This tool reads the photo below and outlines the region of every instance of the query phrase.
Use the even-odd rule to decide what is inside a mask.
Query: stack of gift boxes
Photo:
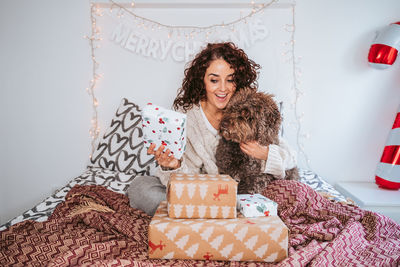
[[[167,189],[167,201],[162,202],[158,208],[149,226],[149,257],[167,259],[188,259],[211,260],[277,262],[287,257],[288,241],[288,229],[276,214],[277,207],[275,203],[261,195],[237,195],[237,182],[227,175],[191,174],[179,174],[172,174]]]
[[[227,175],[191,174],[181,174],[177,173],[171,175],[167,190],[167,201],[161,203],[152,219],[149,228],[149,258],[184,259],[277,262],[287,257],[288,241],[288,229],[277,215],[277,204],[260,195],[237,195],[237,182]],[[185,150],[186,142],[185,134],[186,120],[186,115],[150,103],[142,110],[142,119],[144,143],[147,148],[154,142],[157,148],[162,144],[173,153],[177,159],[181,158]]]

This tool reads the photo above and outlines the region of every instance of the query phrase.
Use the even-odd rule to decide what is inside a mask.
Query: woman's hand
[[[258,159],[262,160],[266,160],[268,159],[269,147],[260,145],[258,142],[254,141],[250,141],[248,142],[240,143],[240,147],[243,152],[252,157]]]
[[[165,168],[176,169],[180,167],[180,161],[174,157],[171,153],[170,149],[167,149],[165,152],[163,151],[165,147],[166,146],[162,145],[156,150],[154,150],[156,146],[156,144],[152,143],[154,144],[151,144],[147,151],[147,154],[150,155],[150,154],[154,155],[155,159],[161,167]]]

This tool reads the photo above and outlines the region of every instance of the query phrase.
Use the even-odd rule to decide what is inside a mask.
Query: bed
[[[16,217],[0,227],[0,266],[70,266],[74,265],[91,266],[257,266],[267,266],[271,264],[258,262],[178,260],[170,259],[148,259],[147,231],[151,218],[142,211],[131,208],[126,193],[128,186],[137,175],[150,175],[156,166],[154,159],[149,156],[145,152],[141,138],[139,106],[123,98],[109,127],[99,141],[86,170],[33,208]],[[275,266],[346,266],[353,265],[398,266],[400,262],[400,226],[385,216],[358,208],[351,200],[347,199],[321,177],[310,170],[300,169],[301,181],[274,181],[262,193],[279,204],[278,214],[289,229],[289,256]]]

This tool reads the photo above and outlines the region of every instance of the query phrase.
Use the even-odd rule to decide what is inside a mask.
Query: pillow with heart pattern
[[[117,111],[111,122],[110,126],[106,131],[101,139],[99,140],[90,160],[90,166],[131,174],[150,175],[155,172],[156,162],[153,155],[147,155],[147,151],[144,145],[142,137],[143,135],[142,131],[141,112],[139,106],[131,102],[127,99],[123,98]]]

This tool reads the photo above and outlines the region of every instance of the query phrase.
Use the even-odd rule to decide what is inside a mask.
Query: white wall
[[[0,223],[4,223],[42,200],[56,189],[83,172],[90,152],[89,128],[92,112],[90,99],[85,90],[91,78],[91,62],[88,41],[82,37],[90,33],[89,2],[80,0],[59,1],[51,0],[30,1],[2,0],[0,4],[0,112],[1,116],[0,153]],[[303,142],[311,168],[332,183],[343,180],[373,180],[375,169],[393,122],[400,101],[400,70],[398,62],[388,70],[381,71],[370,68],[366,60],[369,47],[376,30],[400,19],[400,1],[347,0],[298,0],[296,8],[296,53],[303,58],[299,65],[303,73],[300,88],[305,94],[299,101],[300,110],[305,114],[302,129],[311,136]],[[171,91],[156,94],[152,90],[150,95],[161,95],[166,102],[171,102],[182,77],[183,67],[166,62],[159,64],[159,69],[152,68],[154,61],[144,58],[137,62],[144,70],[148,69],[153,75],[168,70],[176,74],[169,81],[137,77],[135,85],[121,78],[117,83],[126,89],[121,94],[111,90],[112,84],[100,86],[97,94],[102,107],[100,111],[101,127],[105,127],[122,96],[139,98],[143,100],[148,96],[149,88],[157,88],[157,83],[168,83]],[[159,19],[166,23],[174,18],[161,14]],[[208,20],[219,21],[219,15],[210,13]],[[107,66],[102,66],[107,75]]]
[[[85,90],[89,83],[91,71],[90,51],[87,42],[83,37],[90,30],[89,11],[89,2],[80,0],[60,1],[0,1],[0,8],[0,119],[1,123],[0,140],[0,222],[3,223],[37,204],[52,192],[83,172],[89,153],[89,137],[88,132],[91,114],[91,102]]]
[[[304,128],[309,129],[311,137],[305,143],[306,151],[309,156],[313,170],[332,182],[344,180],[353,180],[374,181],[376,165],[380,158],[400,103],[400,60],[396,61],[394,66],[386,70],[377,70],[368,66],[367,57],[370,45],[375,35],[375,31],[394,22],[400,21],[400,1],[373,1],[353,0],[327,1],[309,0],[299,2],[297,11],[298,31],[297,45],[299,54],[303,57],[301,65],[303,70],[304,110],[305,114],[304,123]]]

